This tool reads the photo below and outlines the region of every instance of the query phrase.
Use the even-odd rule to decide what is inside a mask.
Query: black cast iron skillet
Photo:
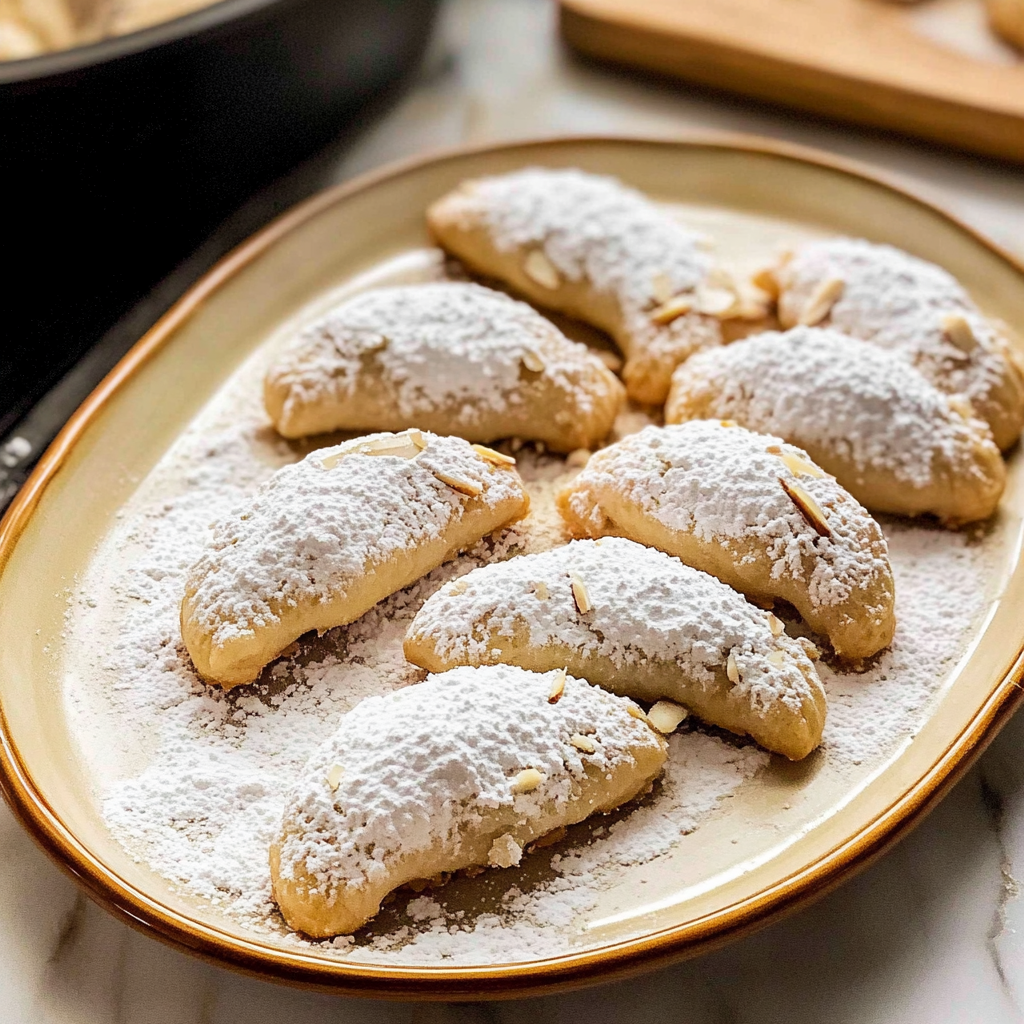
[[[428,36],[437,0],[223,0],[207,9],[122,37],[22,61],[0,62],[0,246],[7,269],[0,272],[0,434],[90,345],[251,193],[359,122],[417,60]]]

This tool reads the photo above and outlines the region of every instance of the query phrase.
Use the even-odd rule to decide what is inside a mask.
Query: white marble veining
[[[312,1024],[499,1022],[595,1024],[629,1021],[663,1024],[1006,1024],[1024,1019],[1024,903],[1015,880],[1024,870],[1024,715],[1009,724],[978,763],[917,830],[876,864],[813,907],[718,952],[630,982],[539,1000],[472,1005],[406,1004],[352,1000],[300,992],[251,979],[199,962],[130,929],[94,906],[25,836],[5,807],[0,812],[0,1020],[14,1024]],[[434,53],[412,93],[338,162],[331,175],[337,181],[396,157],[444,145],[543,134],[596,132],[666,134],[701,127],[752,132],[814,145],[874,163],[929,194],[1006,245],[1024,254],[1024,171],[858,131],[692,90],[639,80],[578,61],[564,54],[555,37],[553,9],[541,0],[456,0],[449,5]]]

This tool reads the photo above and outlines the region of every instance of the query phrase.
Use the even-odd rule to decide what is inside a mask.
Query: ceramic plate
[[[831,714],[859,757],[832,758],[826,750],[796,765],[771,762],[700,813],[696,827],[648,862],[607,870],[599,894],[579,907],[557,943],[503,957],[462,955],[454,962],[415,963],[379,946],[322,947],[246,926],[226,909],[174,884],[113,837],[101,807],[111,784],[153,768],[158,745],[147,743],[149,722],[113,712],[101,680],[116,611],[90,583],[119,573],[139,554],[118,539],[124,523],[193,486],[177,455],[185,441],[256,406],[262,361],[282,337],[344,292],[375,282],[416,278],[436,266],[423,225],[424,206],[465,178],[542,163],[614,174],[670,204],[718,239],[724,259],[742,269],[768,257],[775,245],[828,233],[847,233],[893,243],[941,263],[962,280],[989,314],[1024,324],[1024,272],[1006,254],[932,206],[847,164],[777,144],[716,137],[676,142],[572,138],[459,152],[393,168],[318,196],[275,222],[216,267],[141,341],[83,406],[47,453],[0,526],[0,688],[3,788],[27,829],[93,896],[132,924],[201,955],[271,977],[353,993],[426,998],[489,997],[606,979],[694,953],[748,931],[822,893],[883,850],[931,805],[1012,712],[1020,696],[1024,573],[1019,556],[1024,489],[1019,456],[1011,456],[1008,491],[995,521],[952,542],[941,531],[890,523],[886,528],[915,600],[929,607],[902,609],[918,645],[903,649],[917,695],[901,689],[897,704],[876,703],[860,718],[847,713],[884,672],[831,682]],[[489,872],[490,885],[540,894],[551,881],[548,854],[537,853],[523,874]],[[466,879],[430,895],[471,922],[488,900]],[[955,573],[922,589],[919,579],[932,551],[959,544]],[[253,460],[295,457],[256,431]],[[600,833],[592,826],[572,842],[597,850]],[[942,608],[961,617],[942,630]],[[936,666],[922,684],[920,657]],[[396,925],[391,948],[401,950],[404,934]]]

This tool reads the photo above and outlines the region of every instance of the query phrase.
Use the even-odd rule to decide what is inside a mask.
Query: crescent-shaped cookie
[[[468,283],[444,282],[372,290],[350,299],[300,334],[275,360],[265,376],[265,406],[277,430],[287,438],[338,430],[399,430],[414,426],[483,443],[511,436],[542,441],[557,452],[595,447],[609,432],[625,397],[621,383],[596,355],[568,338],[529,306],[490,289]]]
[[[622,535],[679,557],[684,563],[708,572],[758,601],[781,599],[793,604],[811,628],[828,637],[839,657],[857,659],[873,655],[890,643],[895,626],[893,577],[883,533],[865,509],[803,451],[777,438],[718,421],[694,420],[680,425],[649,427],[594,454],[583,471],[558,495],[559,508],[576,536]]]
[[[831,326],[852,336],[904,354],[939,390],[967,397],[977,414],[988,423],[999,448],[1005,450],[1016,442],[1024,425],[1024,378],[1009,342],[993,322],[986,319],[961,284],[944,269],[887,245],[876,245],[860,239],[836,238],[804,244],[772,270],[761,274],[757,282],[778,293],[778,316],[783,326]]]
[[[931,513],[949,526],[984,519],[993,514],[1005,486],[1006,468],[986,422],[976,418],[966,400],[940,392],[901,355],[830,329],[798,327],[784,333],[767,333],[695,356],[676,370],[665,410],[666,423],[678,423],[693,419],[728,419],[756,431],[774,434],[807,451],[812,459],[871,511],[911,516]]]
[[[560,672],[542,675],[502,665],[482,668],[459,668],[387,695],[367,698],[342,718],[337,732],[314,753],[287,799],[282,824],[269,852],[274,896],[289,926],[316,938],[351,933],[373,918],[386,894],[405,883],[477,866],[509,867],[518,864],[527,843],[598,812],[608,812],[647,790],[666,760],[666,745],[635,704]],[[561,694],[551,699],[556,680]]]
[[[652,703],[665,698],[683,705],[709,723],[752,737],[761,745],[797,761],[819,745],[826,714],[826,695],[803,645],[784,634],[782,622],[770,612],[754,607],[732,588],[662,552],[616,536],[600,540],[577,540],[556,549],[483,566],[448,584],[428,599],[411,623],[405,642],[405,656],[413,663],[436,673],[460,665],[512,664],[538,672],[561,668],[615,693]]]
[[[379,434],[313,452],[302,461],[279,470],[253,496],[215,524],[211,541],[188,575],[181,611],[181,633],[196,669],[205,680],[227,688],[254,680],[265,666],[307,630],[323,631],[355,620],[380,600],[404,587],[487,534],[526,514],[530,501],[510,458],[458,439],[412,430],[402,434]]]
[[[610,333],[626,356],[623,374],[629,396],[641,402],[663,403],[673,368],[697,350],[722,343],[721,319],[747,314],[736,287],[701,247],[700,238],[638,192],[612,178],[571,170],[528,169],[504,175],[468,181],[430,206],[427,221],[437,242],[475,271],[502,280],[533,302],[571,315]]]

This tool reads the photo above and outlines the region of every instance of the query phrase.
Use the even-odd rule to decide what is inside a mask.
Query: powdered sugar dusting
[[[767,554],[773,577],[805,580],[811,602],[817,607],[837,606],[884,574],[884,543],[876,555],[864,542],[875,531],[868,513],[828,476],[799,478],[799,482],[828,513],[831,536],[820,537],[780,485],[779,479],[798,479],[778,457],[766,450],[773,445],[807,460],[806,453],[770,435],[760,435],[739,427],[724,427],[716,421],[696,420],[663,428],[649,427],[594,456],[581,476],[581,489],[571,496],[571,505],[582,519],[601,510],[590,511],[588,487],[613,486],[664,525],[737,550],[746,558],[740,544],[754,543]],[[808,579],[806,564],[813,566]]]
[[[859,468],[888,472],[911,486],[926,487],[933,483],[935,466],[944,475],[951,467],[966,477],[981,475],[972,451],[988,437],[987,425],[977,420],[967,420],[950,406],[950,400],[901,356],[834,330],[799,327],[783,333],[767,332],[720,349],[697,354],[677,371],[678,386],[707,416],[738,420],[751,429],[795,439],[804,445],[835,452]]]
[[[496,246],[504,252],[537,247],[568,281],[584,281],[617,301],[625,340],[641,341],[654,350],[668,349],[684,334],[695,347],[720,343],[721,335],[716,321],[690,312],[663,326],[650,321],[650,310],[674,295],[693,292],[713,275],[715,261],[702,246],[702,237],[671,217],[639,192],[612,178],[573,170],[530,169],[475,181],[459,193],[460,209],[484,221],[493,233]]]
[[[369,441],[318,450],[296,464],[283,467],[248,500],[238,505],[216,523],[209,545],[188,575],[189,613],[209,630],[215,645],[277,621],[279,607],[326,600],[344,593],[370,569],[417,545],[438,539],[464,512],[468,498],[445,482],[448,477],[463,480],[480,489],[478,500],[492,507],[521,496],[517,476],[486,462],[462,439],[422,433],[422,452],[410,444],[412,456],[367,452],[374,440],[382,444],[406,435],[370,435]]]
[[[286,390],[284,416],[294,407],[319,402],[343,403],[354,395],[365,367],[375,365],[395,390],[400,414],[412,421],[426,410],[449,409],[456,420],[471,424],[483,412],[488,415],[522,401],[520,382],[524,357],[541,356],[545,376],[572,397],[575,407],[583,414],[593,406],[591,392],[580,384],[579,360],[592,358],[586,348],[563,338],[557,328],[524,303],[473,283],[442,282],[374,290],[350,299],[304,331],[270,368],[269,381]]]
[[[401,644],[413,615],[442,584],[479,566],[563,544],[567,537],[553,497],[578,471],[529,447],[515,453],[533,502],[528,518],[384,601],[351,625],[300,641],[297,653],[268,667],[258,683],[225,694],[198,681],[181,642],[177,613],[189,568],[201,553],[210,522],[252,494],[274,471],[304,454],[269,432],[258,396],[269,356],[263,352],[237,374],[143,483],[94,557],[69,614],[65,694],[68,716],[108,825],[129,853],[169,880],[184,903],[213,908],[227,929],[318,955],[365,963],[446,964],[498,963],[558,955],[591,941],[580,930],[590,914],[642,871],[669,860],[685,836],[699,844],[709,827],[724,822],[746,841],[757,807],[734,820],[729,809],[750,793],[758,805],[762,788],[776,779],[779,765],[758,747],[687,724],[671,740],[666,775],[641,805],[572,829],[564,842],[525,856],[521,867],[460,880],[424,896],[402,893],[359,935],[315,944],[286,931],[271,901],[267,850],[281,817],[285,797],[314,749],[336,730],[340,716],[364,699],[418,682],[423,674],[405,661]],[[998,587],[1005,553],[1000,533],[970,535],[884,522],[898,587],[896,635],[892,646],[859,675],[817,663],[831,704],[818,773],[858,784],[920,727]],[[633,431],[647,421],[634,410],[619,419],[619,433]],[[701,880],[733,862],[721,858],[695,876]],[[755,851],[741,845],[738,864]],[[773,837],[779,824],[769,819],[764,826]],[[800,792],[817,793],[813,779]]]
[[[506,665],[454,669],[387,696],[367,698],[341,720],[338,730],[315,751],[287,796],[280,869],[283,878],[308,877],[322,891],[377,882],[406,858],[458,847],[459,838],[495,812],[512,810],[527,821],[545,814],[550,803],[564,816],[590,771],[609,772],[634,762],[637,750],[658,751],[659,740],[648,726],[627,712],[628,701],[575,678],[566,677],[560,700],[549,703],[550,677]],[[517,795],[510,784],[522,769],[535,769],[542,777],[535,789]],[[578,733],[593,737],[592,749],[584,754],[569,741]],[[342,768],[334,786],[326,782],[334,764]]]
[[[511,638],[524,625],[533,647],[557,643],[589,656],[606,657],[627,675],[631,666],[653,662],[676,663],[689,678],[709,687],[731,654],[740,674],[731,693],[748,694],[752,705],[765,710],[782,702],[799,712],[811,691],[800,665],[813,672],[799,644],[772,634],[768,614],[710,575],[682,564],[678,559],[624,538],[610,537],[599,541],[577,540],[556,549],[483,567],[444,587],[426,602],[412,626],[413,636],[431,639],[438,654],[445,659],[487,659],[487,638],[492,634]],[[570,586],[574,578],[584,582],[592,607],[586,615],[580,615]],[[789,657],[779,665],[769,659],[783,649]]]
[[[993,328],[958,281],[943,268],[887,245],[874,244],[861,239],[833,238],[804,244],[779,274],[785,290],[779,301],[784,321],[794,321],[819,282],[837,277],[844,282],[842,294],[831,308],[829,323],[843,332],[908,355],[929,377],[941,378],[944,390],[959,392],[982,402],[1005,376],[1005,366]],[[952,313],[964,315],[981,346],[968,359],[943,332],[943,316]]]

